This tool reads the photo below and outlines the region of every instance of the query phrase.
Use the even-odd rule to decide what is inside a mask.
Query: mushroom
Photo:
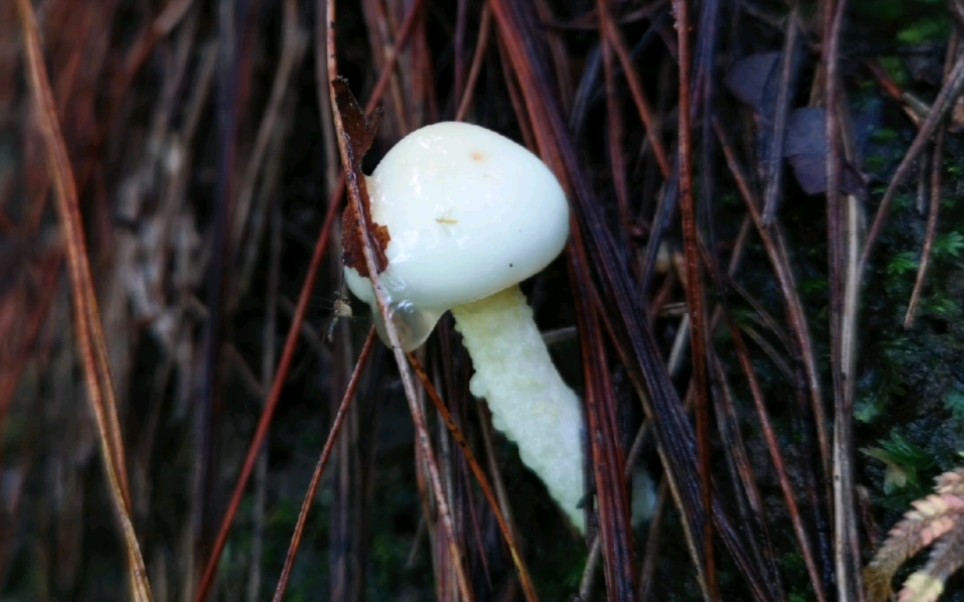
[[[389,151],[365,182],[368,192],[371,229],[378,230],[384,269],[378,276],[388,299],[389,313],[406,352],[422,345],[443,313],[450,309],[476,369],[469,386],[474,396],[487,399],[495,427],[517,444],[522,461],[544,482],[550,494],[580,532],[585,529],[583,512],[578,507],[584,495],[583,417],[579,398],[564,382],[553,364],[518,283],[542,270],[563,250],[568,235],[569,207],[559,182],[541,160],[521,145],[485,128],[460,122],[445,122],[424,127],[406,136]],[[374,307],[374,292],[357,252],[352,253],[350,240],[346,246],[345,282],[354,295]],[[373,313],[380,332],[385,333],[378,310]]]

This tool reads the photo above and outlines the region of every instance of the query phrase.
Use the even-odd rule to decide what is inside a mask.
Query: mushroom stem
[[[584,496],[583,418],[578,397],[563,381],[552,362],[547,349],[532,317],[532,311],[518,286],[513,286],[492,296],[453,308],[452,312],[474,365],[475,373],[470,382],[471,392],[477,397],[487,399],[495,427],[518,445],[521,460],[544,482],[550,494],[581,533],[585,531],[584,512],[577,507]]]

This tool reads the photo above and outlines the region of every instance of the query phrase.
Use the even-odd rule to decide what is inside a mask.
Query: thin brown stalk
[[[826,598],[819,568],[810,543],[810,539],[804,527],[796,496],[786,465],[777,433],[772,424],[766,407],[764,394],[751,361],[749,352],[738,328],[727,315],[728,324],[742,370],[750,390],[757,419],[765,439],[773,468],[776,473],[801,555],[804,561],[817,600],[823,602]],[[760,516],[764,515],[761,508]]]
[[[536,144],[535,135],[533,131],[533,125],[527,115],[524,98],[516,75],[511,69],[503,69],[504,78],[508,96],[522,134],[522,138],[527,148],[534,148]],[[501,35],[498,38],[498,48],[502,64],[510,64],[510,58],[506,43]]]
[[[371,94],[369,103],[366,107],[366,112],[370,113],[374,106],[382,97],[388,84],[397,76],[396,68],[401,52],[405,47],[421,12],[425,0],[415,0],[409,9],[397,32],[394,42],[386,52],[384,64]],[[404,124],[401,131],[408,131],[409,127]],[[398,123],[406,124],[408,119],[402,119]],[[335,76],[329,73],[330,78]]]
[[[186,16],[193,4],[193,0],[169,0],[154,20],[149,23],[139,35],[128,52],[126,58],[121,62],[120,72],[117,76],[111,92],[111,109],[108,114],[113,114],[120,106],[136,75],[147,61],[158,42],[168,35],[181,20]]]
[[[732,280],[727,283],[727,287],[731,289],[744,301],[753,309],[752,320],[761,325],[770,333],[777,338],[784,351],[789,353],[793,351],[793,342],[774,317],[764,306],[762,302],[749,293],[744,287],[737,282]]]
[[[693,150],[691,145],[692,115],[690,92],[692,86],[691,75],[689,0],[673,0],[679,53],[679,126],[678,137],[679,185],[686,274],[686,294],[692,333],[692,348],[693,385],[696,397],[695,411],[702,501],[704,513],[710,515],[713,499],[710,454],[710,417],[707,366],[707,341],[709,336],[704,303],[704,288],[699,249],[696,202],[693,190]],[[707,520],[702,523],[703,558],[705,578],[704,597],[709,600],[719,600],[712,521]]]
[[[132,595],[138,601],[152,600],[151,588],[131,516],[131,503],[122,435],[117,414],[117,405],[99,310],[89,263],[75,180],[60,126],[55,103],[43,59],[36,17],[29,0],[18,0],[18,8],[25,41],[25,66],[34,98],[38,122],[46,148],[50,176],[54,183],[56,204],[62,225],[74,302],[79,354],[83,362],[89,400],[96,420],[100,444],[113,502],[119,518],[126,547]]]
[[[941,159],[943,154],[944,140],[944,131],[939,131],[936,135],[935,145],[932,154],[928,214],[923,245],[915,282],[904,318],[903,326],[907,331],[913,328],[923,289],[926,282],[926,276],[932,255],[934,243],[936,236],[942,191],[941,175],[942,165]]]
[[[860,274],[864,272],[875,244],[882,233],[892,205],[898,194],[903,183],[912,170],[913,166],[949,110],[964,88],[964,53],[960,53],[952,69],[945,79],[944,84],[933,103],[910,147],[895,171],[882,198],[878,209],[866,238],[860,260]]]
[[[509,550],[513,562],[517,569],[525,598],[530,601],[539,600],[535,588],[518,546],[515,532],[506,519],[501,506],[488,480],[457,423],[423,368],[413,353],[407,353],[408,360],[451,435],[459,447],[467,463],[495,517]]]
[[[823,52],[821,57],[825,78],[824,104],[826,108],[827,168],[827,222],[829,253],[831,368],[834,396],[833,483],[834,554],[837,595],[840,600],[862,599],[863,589],[861,583],[853,488],[853,450],[852,432],[856,306],[858,276],[860,272],[858,259],[855,255],[859,235],[855,226],[855,203],[852,196],[841,195],[844,152],[842,138],[841,107],[845,104],[840,76],[840,37],[846,0],[827,0],[823,5]]]
[[[717,121],[714,125],[730,170],[736,181],[747,208],[768,253],[776,276],[780,282],[789,315],[794,326],[798,345],[805,350],[804,343],[810,340],[804,323],[794,321],[794,314],[802,319],[803,315],[792,273],[786,261],[786,256],[780,251],[783,247],[774,241],[773,237],[779,234],[779,228],[765,228],[759,208],[759,203],[754,198],[741,168],[738,164],[732,146],[721,125]],[[761,394],[755,380],[750,381],[754,399],[771,454],[775,454],[773,461],[781,480],[781,487],[789,486],[786,473],[781,469],[783,461],[775,441],[768,441],[774,435],[768,427],[769,422],[761,411],[766,410],[756,395]],[[816,560],[806,562],[811,574],[811,578],[818,596],[823,599],[825,594],[818,589],[821,579],[814,579],[814,569],[810,566],[816,564]],[[798,539],[798,544],[803,549],[804,544],[799,542],[805,533],[802,527],[794,526]],[[795,503],[787,501],[788,509],[794,508]],[[784,488],[785,500],[787,492],[792,490]],[[823,416],[817,415],[818,421]],[[743,366],[746,373],[747,366]]]
[[[663,533],[663,526],[666,513],[669,489],[668,480],[664,478],[660,480],[657,496],[657,500],[650,525],[645,548],[643,563],[641,567],[638,581],[641,585],[639,600],[643,602],[652,599],[652,585],[655,580],[659,550],[660,539]]]
[[[783,192],[784,152],[787,130],[787,122],[790,110],[790,98],[794,91],[791,80],[794,74],[799,33],[798,16],[798,8],[796,4],[787,18],[787,33],[782,52],[780,80],[765,166],[766,172],[764,177],[766,185],[763,202],[763,224],[769,228],[774,222],[780,197]]]
[[[455,117],[455,121],[463,121],[467,114],[473,98],[475,87],[479,77],[484,57],[489,44],[491,28],[491,12],[487,4],[482,9],[481,21],[476,48],[473,57],[469,73]]]
[[[544,30],[540,38],[547,52],[553,75],[553,85],[546,88],[546,93],[552,94],[557,98],[565,112],[569,111],[575,87],[573,83],[572,68],[572,62],[563,37],[550,30]],[[555,2],[548,0],[532,0],[534,17],[541,23],[551,22],[555,20],[554,10],[558,10]]]
[[[557,175],[574,203],[573,232],[583,230],[585,239],[577,244],[575,237],[569,247],[571,253],[580,253],[590,258],[594,277],[600,284],[600,295],[612,321],[605,327],[648,417],[659,417],[655,431],[658,452],[666,467],[672,494],[679,508],[685,540],[698,574],[703,568],[702,538],[697,535],[697,529],[701,532],[703,520],[713,520],[723,541],[744,578],[753,597],[759,600],[767,599],[767,590],[746,554],[743,544],[718,501],[714,501],[711,518],[702,513],[696,465],[695,443],[692,432],[658,349],[652,328],[640,320],[641,312],[635,297],[636,287],[627,282],[622,260],[603,222],[601,211],[578,159],[557,102],[553,97],[542,92],[547,75],[536,43],[534,28],[518,6],[505,0],[493,0],[491,4],[505,52],[522,90],[526,110],[519,114],[522,122],[530,118],[536,126],[533,131],[540,154]],[[588,281],[580,281],[576,286],[592,286]]]
[[[315,245],[305,279],[300,292],[298,302],[269,394],[248,450],[229,503],[196,592],[195,601],[202,602],[207,599],[214,581],[221,554],[224,549],[248,482],[255,467],[276,410],[300,340],[301,331],[317,279],[322,267],[335,219],[338,214],[339,204],[337,200],[341,195],[341,187],[330,204],[324,224]]]
[[[625,455],[621,445],[617,414],[618,410],[608,366],[607,352],[603,340],[603,328],[599,318],[600,302],[592,286],[576,290],[574,296],[578,312],[585,381],[585,397],[587,424],[587,433],[592,461],[599,516],[599,536],[603,546],[604,571],[608,594],[612,600],[635,600],[637,593],[635,558],[627,488]],[[588,282],[590,278],[584,256],[573,252],[568,256],[571,272],[578,275],[576,279]],[[579,245],[581,234],[578,230],[573,232],[574,244]]]
[[[930,181],[930,201],[924,243],[915,283],[904,319],[904,328],[908,330],[912,328],[915,320],[917,309],[926,279],[927,270],[932,254],[937,231],[938,219],[943,190],[942,181],[942,161],[945,137],[945,130],[941,129],[936,134],[932,155]],[[946,76],[953,68],[950,62],[957,52],[960,45],[956,35],[948,46],[947,57]]]
[[[627,170],[627,163],[623,149],[623,122],[616,87],[612,46],[606,33],[611,19],[608,0],[597,0],[597,9],[601,19],[600,41],[603,63],[606,104],[606,120],[608,128],[608,143],[609,165],[616,204],[624,236],[628,238],[632,220],[629,204],[629,188]]]
[[[460,593],[467,602],[474,599],[463,564],[462,554],[456,544],[455,529],[448,501],[445,496],[423,410],[417,399],[414,382],[396,330],[393,324],[386,292],[380,283],[378,275],[384,266],[379,265],[364,208],[368,200],[363,192],[364,182],[361,176],[361,158],[370,146],[374,136],[373,125],[356,104],[344,81],[336,79],[337,69],[335,35],[333,27],[328,30],[328,60],[329,88],[340,156],[345,170],[346,187],[349,199],[357,216],[357,232],[350,233],[359,239],[379,311],[386,325],[386,335],[401,376],[403,388],[415,428],[417,445],[422,453],[434,497],[438,507],[438,514],[448,542],[449,561],[453,564]],[[335,2],[330,0],[327,6],[329,24],[335,24]],[[346,127],[346,119],[350,120],[351,132]],[[347,110],[353,112],[346,117],[342,112]]]
[[[659,121],[654,114],[639,78],[639,75],[633,64],[630,54],[626,47],[620,31],[609,14],[600,12],[600,26],[607,41],[612,47],[618,58],[628,85],[634,103],[641,120],[645,126],[647,139],[651,146],[662,177],[667,180],[671,175],[672,167],[665,147],[660,137]]]
[[[323,226],[315,245],[305,280],[300,291],[298,304],[288,331],[284,348],[269,395],[239,475],[230,501],[201,579],[195,599],[200,602],[206,599],[212,586],[217,566],[226,543],[244,492],[280,400],[280,395],[291,368],[300,338],[299,334],[305,319],[317,278],[322,266],[332,233],[334,222],[339,213],[345,190],[345,182],[342,176],[331,197]],[[380,99],[390,78],[391,69],[386,69],[380,76],[366,107],[366,111],[370,112]],[[397,47],[402,45],[414,19],[414,6],[399,32],[396,48],[388,56],[387,67],[394,67],[398,54]]]
[[[775,552],[764,515],[763,501],[756,482],[752,475],[752,468],[740,426],[737,421],[732,392],[721,361],[715,351],[711,351],[708,361],[714,394],[712,398],[717,418],[718,428],[733,485],[742,484],[742,496],[737,491],[736,502],[745,524],[756,523],[757,529],[745,529],[748,546],[769,589],[771,598],[775,600],[786,600],[786,593],[780,582],[775,560]],[[738,242],[733,249],[725,277],[720,271],[720,262],[713,260],[704,242],[700,240],[700,250],[707,270],[716,289],[722,291],[727,290],[743,259],[751,219],[745,217]],[[723,301],[715,307],[709,323],[709,331],[714,333],[723,317],[733,327],[732,318],[727,302]],[[741,361],[748,361],[745,348],[735,350],[742,356]]]
[[[589,552],[581,580],[579,589],[581,598],[586,599],[592,586],[601,556],[601,541],[598,533],[591,538],[589,545]],[[628,486],[632,484],[634,468],[637,464],[643,449],[644,444],[651,430],[649,421],[644,420],[638,429],[626,458],[624,470],[624,478]],[[607,331],[612,327],[606,319],[606,314],[601,311],[601,318]],[[643,583],[642,579],[637,579],[637,584]],[[641,598],[643,589],[640,589]]]
[[[289,81],[292,73],[300,62],[307,44],[307,37],[298,20],[298,9],[296,0],[285,0],[283,7],[283,18],[281,52],[268,103],[257,131],[253,148],[243,173],[232,218],[231,245],[236,248],[240,245],[244,229],[249,221],[252,201],[255,196],[256,180],[263,172],[262,168],[270,145],[272,135],[276,128],[284,98],[290,87]]]
[[[772,363],[786,378],[788,382],[792,382],[794,376],[792,370],[783,357],[774,346],[770,344],[762,334],[748,325],[744,324],[739,327],[741,331],[763,351],[764,355],[769,358]]]
[[[740,428],[732,390],[719,357],[710,357],[711,377],[718,392],[713,398],[721,443],[724,449],[734,491],[734,496],[754,560],[767,581],[774,602],[787,600],[787,595],[779,577],[776,552],[772,542],[763,498],[754,475],[751,457]],[[722,315],[724,309],[720,306],[715,315]]]
[[[377,341],[375,328],[371,327],[363,345],[343,397],[333,418],[329,433],[314,470],[300,509],[296,525],[292,535],[280,577],[273,596],[274,602],[282,602],[294,564],[301,546],[301,541],[310,511],[329,459],[353,400],[364,369]]]
[[[796,344],[799,361],[803,364],[810,401],[822,464],[826,475],[830,474],[831,456],[826,414],[824,410],[819,372],[816,366],[816,354],[794,274],[790,265],[786,242],[779,224],[769,228],[764,225],[759,202],[750,187],[745,171],[739,163],[733,146],[719,121],[714,121],[714,127],[730,171],[761,239],[779,284],[787,315]]]

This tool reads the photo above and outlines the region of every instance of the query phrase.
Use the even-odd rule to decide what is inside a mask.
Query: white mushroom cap
[[[446,309],[490,296],[542,270],[562,251],[568,234],[569,216],[565,195],[556,178],[540,159],[522,146],[486,128],[459,122],[444,122],[424,127],[406,136],[387,153],[367,181],[372,221],[387,228],[390,238],[386,250],[387,268],[379,275],[393,308],[426,313],[420,320],[433,324]],[[346,268],[346,282],[354,294],[369,303],[374,299],[369,280]],[[414,346],[421,343],[429,332],[415,334]]]

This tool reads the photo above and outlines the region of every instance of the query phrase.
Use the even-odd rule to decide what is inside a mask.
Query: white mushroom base
[[[563,381],[552,362],[541,336],[532,318],[532,311],[517,285],[482,300],[454,308],[452,312],[473,361],[475,373],[470,382],[472,395],[488,400],[494,426],[517,444],[522,460],[545,484],[550,494],[581,533],[585,531],[584,513],[577,506],[584,496],[583,418],[578,397]]]

